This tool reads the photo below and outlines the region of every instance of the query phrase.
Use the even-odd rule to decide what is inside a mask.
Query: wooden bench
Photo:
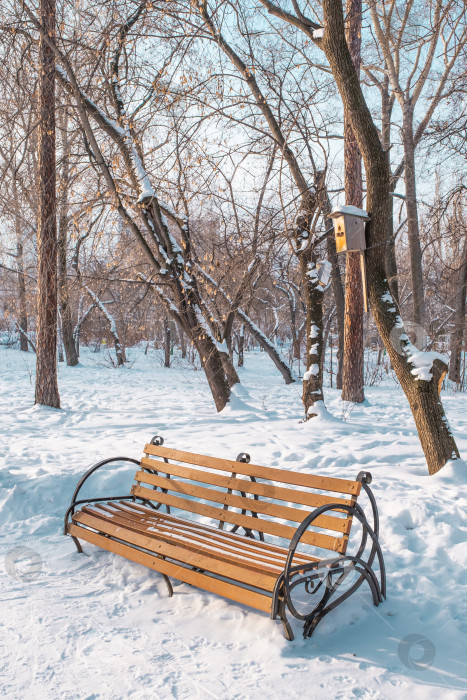
[[[250,456],[243,452],[234,460],[220,459],[164,447],[162,438],[158,436],[145,446],[142,461],[119,457],[103,460],[88,470],[78,483],[65,517],[65,533],[72,537],[79,551],[83,540],[162,573],[172,596],[171,577],[265,612],[282,621],[287,639],[294,638],[285,610],[304,622],[304,637],[310,636],[320,620],[367,580],[375,606],[382,601],[386,593],[384,562],[378,540],[379,528],[376,504],[370,488],[371,474],[361,471],[354,481],[249,464]],[[122,460],[138,465],[130,493],[120,497],[77,499],[81,487],[97,469]],[[354,556],[346,554],[352,523],[359,522],[361,537]],[[357,501],[362,488],[368,497],[373,521],[371,527]],[[379,581],[373,569],[375,560],[379,565]]]

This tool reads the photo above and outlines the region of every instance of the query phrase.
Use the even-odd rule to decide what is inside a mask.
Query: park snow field
[[[63,410],[34,407],[34,356],[0,346],[0,524],[0,696],[10,699],[227,698],[467,698],[467,463],[452,462],[437,475],[429,478],[408,406],[400,389],[390,380],[366,391],[366,405],[344,408],[336,390],[326,390],[329,413],[303,425],[299,382],[286,387],[265,353],[247,352],[241,387],[229,406],[217,416],[203,373],[177,360],[172,368],[164,369],[155,351],[130,350],[131,368],[113,369],[102,356],[83,349],[80,367],[58,369]],[[183,584],[174,586],[175,596],[169,599],[160,574],[84,543],[85,555],[78,555],[71,539],[62,535],[63,517],[79,477],[95,461],[113,455],[140,457],[143,445],[156,433],[164,436],[166,445],[190,451],[234,458],[241,450],[249,452],[254,463],[353,479],[361,469],[370,470],[381,517],[382,545],[388,572],[388,600],[375,609],[365,586],[322,622],[311,639],[303,640],[299,621],[290,618],[297,638],[291,643],[284,639],[281,625],[261,613]],[[463,455],[467,454],[467,396],[447,393],[443,396],[447,414]],[[128,492],[133,469],[123,467],[96,474],[89,490],[103,494]],[[20,548],[27,548],[30,558],[17,561]]]

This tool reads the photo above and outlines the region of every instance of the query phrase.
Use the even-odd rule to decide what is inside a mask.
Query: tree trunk
[[[83,315],[79,318],[77,323],[73,331],[73,336],[76,352],[77,357],[79,358],[80,350],[80,335],[81,329],[84,323],[89,317],[94,309],[96,308],[96,304],[92,304]]]
[[[294,289],[289,285],[285,284],[284,286],[280,285],[276,285],[276,289],[282,292],[286,298],[288,303],[290,318],[290,328],[292,344],[292,359],[301,360],[301,340],[299,330],[297,327],[297,303]],[[276,313],[276,324],[277,326],[278,318]]]
[[[198,333],[193,341],[193,343],[197,350],[218,412],[222,411],[230,400],[230,388],[224,370],[220,354],[210,337],[207,335],[201,335]]]
[[[336,376],[336,388],[342,390],[343,361],[344,357],[344,330],[345,308],[345,296],[339,266],[334,234],[327,237],[327,253],[328,259],[332,266],[332,272],[331,283],[336,309],[338,336],[338,341],[337,358],[338,364]],[[331,206],[329,201],[325,214],[329,214],[331,210]]]
[[[390,178],[387,157],[381,145],[378,132],[366,103],[346,42],[342,4],[336,0],[322,0],[325,30],[321,44],[325,52],[342,99],[345,113],[353,128],[365,164],[367,187],[367,209],[371,218],[368,229],[368,243],[367,258],[369,295],[375,321],[397,376],[409,402],[426,459],[429,473],[433,474],[442,468],[446,462],[460,456],[443,409],[439,392],[443,377],[447,369],[446,365],[438,359],[434,361],[429,380],[419,379],[411,373],[415,367],[409,360],[411,348],[403,332],[403,327],[388,286],[385,267],[385,246],[387,239],[387,217],[390,186]],[[394,342],[397,333],[399,342]]]
[[[244,352],[245,330],[245,324],[242,324],[241,327],[239,336],[238,341],[238,367],[240,368],[244,366]]]
[[[309,256],[301,255],[299,261],[302,279],[305,287],[305,293],[307,313],[306,326],[306,370],[303,377],[303,384],[302,399],[305,411],[306,420],[318,414],[312,410],[316,402],[323,402],[322,379],[322,368],[323,364],[321,360],[324,351],[323,344],[323,288],[319,285],[314,254]]]
[[[219,351],[221,357],[222,365],[230,387],[231,388],[237,384],[241,383],[237,372],[236,371],[229,353],[221,351]]]
[[[20,350],[26,352],[29,350],[27,337],[28,327],[28,321],[26,299],[26,288],[24,270],[24,261],[23,246],[18,237],[17,238],[17,270],[18,282],[19,312],[19,325],[22,331],[20,334]]]
[[[388,204],[387,233],[387,244],[385,258],[385,263],[389,288],[398,308],[400,308],[397,264],[396,257],[395,235],[394,226],[393,203],[393,197],[390,196]],[[391,186],[391,192],[393,192],[393,188]]]
[[[58,357],[58,361],[59,363],[64,362],[63,338],[62,328],[62,324],[60,316],[60,312],[58,315],[58,338],[57,343]]]
[[[364,402],[363,375],[363,288],[361,272],[361,255],[359,251],[346,252],[345,303],[344,339],[344,349],[342,395],[342,400],[360,403]],[[346,203],[361,208],[363,195],[361,154],[349,120],[344,119],[344,150]],[[360,76],[361,50],[361,20],[362,4],[361,0],[347,0],[346,7],[347,12],[346,33],[349,49],[357,76]]]
[[[39,205],[37,241],[38,267],[36,369],[35,403],[57,408],[61,407],[57,379],[57,254],[56,221],[55,134],[55,63],[53,50],[47,46],[41,34],[39,42],[39,139],[38,149],[39,173]],[[55,38],[55,0],[40,0],[40,18],[45,31],[50,37]]]
[[[19,316],[18,324],[20,329],[20,350],[26,353],[29,349],[28,336],[27,337],[28,327],[28,321],[26,297],[26,282],[24,272],[24,252],[22,240],[20,209],[18,199],[16,177],[16,171],[12,182],[14,206],[16,245],[16,264],[18,284]]]
[[[293,358],[297,360],[301,360],[301,344],[300,339],[297,332],[295,326],[292,329],[293,336],[292,341]]]
[[[453,327],[450,340],[450,363],[449,378],[454,382],[460,385],[461,379],[461,363],[463,343],[465,328],[466,297],[467,285],[467,244],[465,244],[464,251],[463,262],[458,272],[458,279],[456,287],[456,294],[453,323]]]
[[[300,360],[301,355],[300,350],[300,341],[298,335],[297,329],[296,308],[296,302],[294,292],[289,290],[288,294],[288,298],[290,315],[290,322],[292,341],[292,355],[293,359]]]
[[[387,235],[386,254],[385,258],[386,264],[387,277],[391,293],[398,307],[400,306],[399,301],[398,272],[397,268],[395,242],[394,221],[393,209],[394,201],[392,195],[388,202],[388,216]],[[382,146],[388,157],[388,166],[390,169],[389,151],[391,147],[391,119],[394,102],[394,94],[390,95],[389,90],[389,77],[385,75],[382,82],[381,93],[382,100],[381,109],[381,140]],[[390,191],[394,193],[398,177],[391,177],[391,182]]]
[[[404,173],[406,196],[407,225],[409,245],[412,289],[413,295],[413,319],[414,323],[424,328],[425,320],[425,311],[424,288],[422,264],[422,254],[420,241],[416,185],[415,160],[415,148],[413,132],[413,110],[410,105],[406,105],[403,110],[402,136],[404,151]]]
[[[177,322],[177,327],[181,351],[181,355],[182,359],[185,359],[187,354],[187,349],[186,336],[181,325]]]
[[[169,319],[165,316],[164,323],[164,367],[168,368],[170,367],[171,351],[171,334],[170,323]]]
[[[18,286],[19,316],[17,324],[20,330],[20,350],[27,353],[29,349],[28,334],[28,321],[26,295],[26,281],[24,273],[24,259],[23,236],[17,188],[17,169],[15,169],[12,181],[12,188],[14,211],[16,246],[16,263]]]
[[[315,403],[323,404],[324,400],[322,384],[322,355],[324,351],[323,340],[323,305],[324,287],[320,285],[316,263],[316,255],[315,246],[310,238],[314,233],[312,229],[313,215],[319,206],[324,217],[328,203],[328,197],[324,182],[324,170],[316,174],[316,190],[302,195],[301,208],[296,220],[294,235],[295,252],[298,259],[302,286],[306,310],[306,348],[305,371],[303,378],[302,400],[305,412],[305,421],[319,414],[312,409]]]
[[[69,144],[67,132],[68,121],[66,115],[63,115],[61,127],[62,135],[62,165],[60,183],[60,190],[58,228],[58,282],[59,304],[61,316],[62,338],[65,351],[67,366],[76,366],[79,362],[73,335],[73,325],[71,309],[69,298],[67,274],[68,215],[69,162]]]
[[[239,308],[237,312],[244,322],[249,331],[259,344],[259,345],[269,356],[281,374],[286,384],[293,383],[295,380],[290,369],[282,359],[274,346],[271,342],[262,332],[256,324]]]
[[[344,353],[342,391],[342,400],[361,403],[365,400],[363,385],[364,358],[363,353],[363,297],[360,252],[356,251],[347,252],[346,265],[345,296]]]
[[[344,286],[343,288],[336,248],[336,241],[333,235],[328,236],[326,243],[327,247],[328,259],[332,266],[332,275],[331,280],[332,292],[334,296],[334,301],[336,305],[337,329],[337,361],[336,384],[336,389],[342,389],[342,376],[344,356],[344,327],[345,305]]]

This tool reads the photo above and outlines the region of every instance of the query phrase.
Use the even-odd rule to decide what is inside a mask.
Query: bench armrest
[[[361,473],[357,476],[370,500],[373,518],[373,527],[368,523],[363,510],[358,503],[348,504],[327,504],[314,509],[300,524],[290,542],[288,554],[283,573],[278,577],[273,594],[271,617],[275,617],[280,611],[281,600],[295,617],[305,621],[305,626],[315,625],[318,620],[339,602],[350,595],[366,578],[371,588],[375,605],[386,596],[385,567],[379,541],[379,523],[375,499],[368,485],[371,481],[371,474]],[[294,555],[301,538],[313,522],[327,511],[345,511],[361,523],[362,531],[362,539],[358,550],[354,556],[339,554],[329,558],[311,562],[307,564],[293,564]],[[294,606],[291,595],[292,588],[304,582],[307,593],[313,594],[325,583],[325,591],[322,602],[307,614],[300,614]],[[325,607],[328,600],[336,591],[338,586],[352,567],[360,574],[359,578],[336,602]],[[377,557],[380,573],[380,584],[371,567]],[[371,549],[366,562],[362,558],[369,538],[371,542]],[[299,573],[303,574],[299,580],[291,582],[291,576]],[[342,578],[336,581],[337,576]]]
[[[139,466],[140,462],[137,460],[132,458],[117,456],[119,457],[108,458],[97,463],[91,467],[86,472],[81,478],[78,483],[73,494],[70,505],[66,512],[64,522],[64,534],[66,534],[69,515],[73,515],[75,506],[85,503],[113,500],[124,500],[133,499],[133,497],[126,495],[122,497],[104,498],[94,498],[78,500],[77,499],[79,492],[84,484],[91,475],[101,467],[113,462],[129,462]]]

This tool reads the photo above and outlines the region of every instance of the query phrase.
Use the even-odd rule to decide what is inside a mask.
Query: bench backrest
[[[284,540],[291,540],[297,527],[313,509],[329,503],[354,504],[360,492],[361,482],[320,476],[200,455],[151,444],[147,444],[144,450],[145,454],[136,473],[132,492],[135,496],[165,505],[168,511],[174,508],[183,512],[182,518],[188,513],[209,518],[222,528],[226,522],[237,528],[243,528],[248,532],[260,532]],[[304,544],[339,553],[345,554],[353,516],[345,512],[334,512],[320,516],[302,538]]]

